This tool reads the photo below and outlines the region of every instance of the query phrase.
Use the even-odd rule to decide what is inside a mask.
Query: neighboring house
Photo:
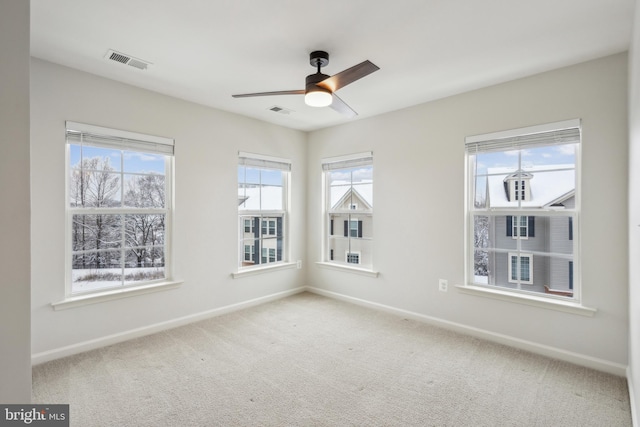
[[[372,262],[372,246],[371,242],[372,234],[372,183],[367,181],[352,185],[347,182],[342,183],[335,181],[331,184],[330,195],[331,205],[329,213],[329,252],[328,256],[330,261],[371,266]]]
[[[487,184],[487,206],[491,209],[501,209],[510,210],[508,215],[490,217],[489,238],[495,248],[515,252],[490,252],[488,261],[489,283],[509,287],[516,287],[519,279],[523,289],[567,296],[573,296],[573,216],[533,215],[526,216],[514,214],[513,209],[559,211],[575,208],[575,174],[574,165],[551,165],[532,168],[524,168],[514,172],[513,168],[489,168]],[[546,256],[539,253],[550,254],[560,254],[563,256]],[[520,252],[520,263],[517,255],[518,245]]]
[[[238,195],[239,212],[247,211],[247,215],[240,215],[240,223],[241,234],[242,266],[248,266],[260,264],[274,263],[283,259],[283,215],[275,211],[282,211],[283,201],[283,188],[278,186],[251,187],[239,188]],[[255,211],[270,212],[273,214],[258,215]]]

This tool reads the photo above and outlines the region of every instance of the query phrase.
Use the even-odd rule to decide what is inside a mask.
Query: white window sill
[[[341,271],[345,271],[370,277],[378,278],[379,272],[367,269],[348,266],[333,263],[325,262],[315,262],[319,267]]]
[[[236,272],[232,273],[232,278],[238,278],[250,276],[269,272],[295,268],[297,267],[297,263],[291,262],[281,262],[271,265],[266,265],[268,266],[261,265],[258,267],[247,267],[243,269]]]
[[[135,296],[155,292],[167,290],[176,288],[182,285],[183,281],[169,281],[133,287],[115,289],[111,289],[103,292],[94,293],[68,297],[61,301],[57,302],[51,304],[54,310],[61,310],[97,303]]]
[[[553,310],[590,317],[593,317],[598,310],[595,308],[587,307],[575,302],[553,299],[540,296],[521,294],[505,291],[498,289],[487,288],[482,286],[466,285],[457,285],[456,288],[460,291],[467,294],[497,299],[505,301]]]

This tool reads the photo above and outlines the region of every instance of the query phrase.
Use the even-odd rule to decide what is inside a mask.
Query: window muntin
[[[265,156],[240,153],[238,171],[238,201],[239,227],[239,268],[255,267],[264,264],[283,262],[287,260],[286,245],[286,228],[288,197],[288,184],[290,165],[288,160],[272,158]],[[248,256],[247,247],[251,248]]]
[[[578,241],[573,229],[578,217],[579,195],[578,181],[580,134],[578,121],[572,121],[571,127],[546,130],[538,132],[510,131],[513,137],[493,138],[473,137],[467,140],[468,183],[467,187],[468,229],[467,282],[474,285],[499,287],[517,292],[532,292],[554,298],[578,298],[579,287],[575,283],[573,268]],[[566,268],[569,261],[572,268]]]
[[[373,161],[371,152],[342,158],[324,159],[323,166],[326,192],[325,201],[325,208],[326,220],[324,261],[336,264],[349,265],[358,264],[360,268],[372,269],[373,265],[372,255],[373,189]],[[336,254],[346,254],[341,256]]]
[[[155,282],[169,278],[169,239],[171,210],[170,189],[172,165],[173,140],[71,122],[67,122],[67,193],[68,277],[67,296]]]

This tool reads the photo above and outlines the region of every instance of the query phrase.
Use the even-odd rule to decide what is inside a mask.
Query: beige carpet
[[[71,426],[529,426],[631,426],[630,407],[625,379],[506,347],[398,317],[308,293],[304,293],[278,301],[33,367],[33,403],[70,403]]]

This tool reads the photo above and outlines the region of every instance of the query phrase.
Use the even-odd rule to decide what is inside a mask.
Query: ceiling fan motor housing
[[[307,76],[306,81],[305,92],[316,91],[322,91],[326,92],[331,93],[328,89],[315,85],[331,76],[321,73],[316,73]]]

